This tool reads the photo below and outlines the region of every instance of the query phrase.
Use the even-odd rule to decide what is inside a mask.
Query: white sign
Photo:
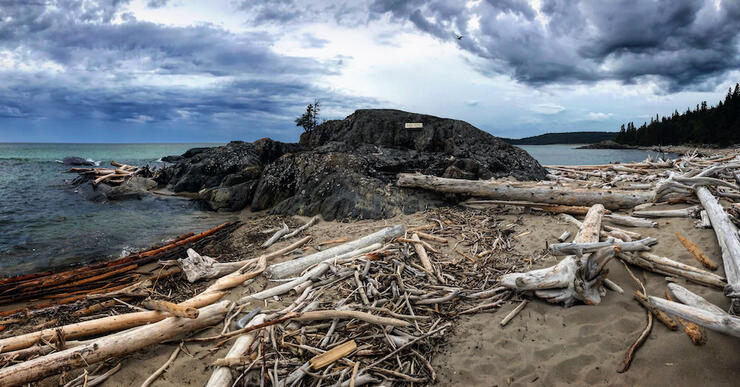
[[[423,124],[421,123],[405,123],[405,127],[406,129],[419,128],[423,128]]]

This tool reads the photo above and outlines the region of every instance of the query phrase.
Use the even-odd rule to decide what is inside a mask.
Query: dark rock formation
[[[524,151],[508,144],[462,121],[391,110],[359,110],[343,120],[328,121],[311,132],[302,134],[299,144],[289,144],[263,139],[253,143],[233,142],[217,148],[198,148],[188,151],[173,165],[162,169],[155,179],[175,192],[194,192],[213,209],[233,211],[248,207],[254,210],[268,210],[277,214],[321,215],[328,220],[338,218],[386,218],[402,213],[409,213],[454,202],[459,198],[413,189],[402,189],[394,185],[398,172],[416,172],[440,176],[470,179],[488,179],[494,177],[513,176],[521,180],[537,180],[545,178],[545,170]],[[423,123],[420,129],[405,129],[405,123]]]
[[[84,166],[93,166],[96,164],[95,163],[89,160],[79,157],[75,157],[71,156],[69,157],[65,157],[62,161],[62,163],[67,165]]]

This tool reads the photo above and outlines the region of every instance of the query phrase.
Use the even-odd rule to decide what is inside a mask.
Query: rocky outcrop
[[[73,156],[68,156],[70,157],[65,157],[62,161],[62,163],[66,165],[81,166],[94,166],[95,164],[93,161],[89,160],[79,157]]]
[[[155,179],[175,192],[194,192],[213,209],[233,211],[248,208],[279,214],[321,215],[327,220],[339,218],[386,218],[402,213],[409,213],[454,202],[460,198],[414,189],[399,188],[394,183],[399,172],[417,172],[439,176],[470,179],[488,179],[493,177],[512,176],[521,180],[539,180],[545,177],[545,170],[525,152],[462,121],[391,110],[359,110],[343,120],[328,121],[311,132],[302,134],[299,144],[290,144],[264,139],[252,143],[234,142],[215,148],[196,148],[185,153],[171,166],[162,169]],[[422,123],[422,129],[405,129],[405,123]]]

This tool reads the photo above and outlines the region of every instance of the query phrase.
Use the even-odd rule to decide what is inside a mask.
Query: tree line
[[[736,84],[734,88],[730,88],[724,100],[720,100],[716,106],[708,107],[706,101],[696,105],[695,109],[688,108],[684,113],[679,113],[677,109],[670,117],[656,115],[649,123],[645,122],[638,128],[632,121],[622,126],[614,141],[622,144],[647,146],[652,145],[707,144],[715,144],[721,146],[727,146],[740,143],[740,84]]]

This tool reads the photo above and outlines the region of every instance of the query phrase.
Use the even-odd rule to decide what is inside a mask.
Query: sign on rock
[[[423,123],[405,123],[405,128],[408,129],[423,128]]]

